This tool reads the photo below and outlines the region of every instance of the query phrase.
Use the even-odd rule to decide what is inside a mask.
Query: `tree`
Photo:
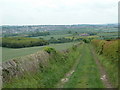
[[[68,30],[68,34],[71,34],[73,32],[69,31]]]

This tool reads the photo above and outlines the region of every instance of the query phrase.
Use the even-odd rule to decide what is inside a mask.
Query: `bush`
[[[113,40],[109,41],[103,40],[93,40],[92,42],[93,44],[96,48],[97,53],[101,55],[103,55],[112,60],[113,61],[118,61],[119,49],[118,51],[119,47],[118,49],[118,43],[120,40]]]
[[[56,53],[56,50],[54,48],[50,47],[45,47],[44,50],[45,51],[50,54],[51,53]]]
[[[83,42],[88,43],[90,43],[90,40],[88,39],[83,39]]]
[[[77,48],[77,45],[73,45],[72,48],[75,52]]]

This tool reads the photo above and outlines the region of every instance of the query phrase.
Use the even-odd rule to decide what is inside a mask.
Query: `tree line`
[[[0,46],[10,48],[23,48],[27,47],[42,46],[47,45],[51,43],[53,44],[54,42],[54,44],[57,43],[66,43],[70,42],[79,41],[81,40],[85,42],[85,43],[89,43],[91,41],[88,37],[87,39],[81,38],[76,38],[74,37],[70,38],[66,38],[64,37],[56,39],[57,38],[52,37],[48,40],[44,40],[43,38],[36,38],[22,37],[3,37],[2,40],[2,44],[0,44]]]
[[[34,37],[41,36],[45,36],[50,35],[50,33],[46,31],[47,32],[41,32],[37,31],[35,32],[31,32],[30,35],[29,33],[27,37]]]
[[[5,37],[3,38],[2,39],[2,47],[15,48],[21,48],[28,47],[39,46],[48,45],[49,44],[46,40],[40,39],[31,38],[25,37]]]
[[[52,37],[47,41],[50,43],[65,43],[75,41],[72,39],[63,37],[61,38],[56,39],[53,37]]]

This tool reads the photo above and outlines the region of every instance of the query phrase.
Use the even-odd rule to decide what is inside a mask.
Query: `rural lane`
[[[54,86],[57,88],[112,88],[112,86],[108,78],[107,73],[106,73],[104,68],[100,63],[93,48],[92,48],[90,44],[83,44],[82,46],[81,44],[81,49],[80,51],[81,55],[79,57],[73,65],[73,66],[68,73],[66,73],[64,77]]]

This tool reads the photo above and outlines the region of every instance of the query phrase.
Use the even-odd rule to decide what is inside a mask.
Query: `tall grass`
[[[105,68],[110,80],[114,87],[118,87],[118,67],[119,57],[118,59],[119,51],[120,51],[118,47],[118,43],[120,40],[104,41],[106,40],[96,40],[92,41],[92,42],[95,48],[98,53],[98,55],[97,55],[100,60],[100,61],[103,65]]]
[[[76,47],[76,49],[70,48],[71,49],[67,50],[67,54],[65,51],[64,53],[58,52],[50,54],[50,56],[49,63],[47,67],[40,67],[40,68],[39,72],[37,72],[33,74],[27,74],[21,77],[15,78],[11,81],[13,82],[4,83],[3,87],[6,88],[53,88],[59,81],[64,75],[65,73],[69,71],[76,60],[80,54],[79,49],[80,51],[80,47]]]
[[[111,61],[115,63],[118,62],[118,55],[120,51],[118,49],[118,42],[120,42],[120,40],[113,40],[109,41],[103,40],[93,40],[92,42],[95,47],[97,52],[99,55],[103,55],[109,59],[109,60],[113,60]]]
[[[110,82],[112,83],[113,87],[117,88],[118,86],[118,65],[115,63],[114,63],[104,56],[102,55],[97,55],[97,56],[99,59],[101,64],[104,66],[109,78]],[[116,65],[117,65],[117,66],[116,67]]]

